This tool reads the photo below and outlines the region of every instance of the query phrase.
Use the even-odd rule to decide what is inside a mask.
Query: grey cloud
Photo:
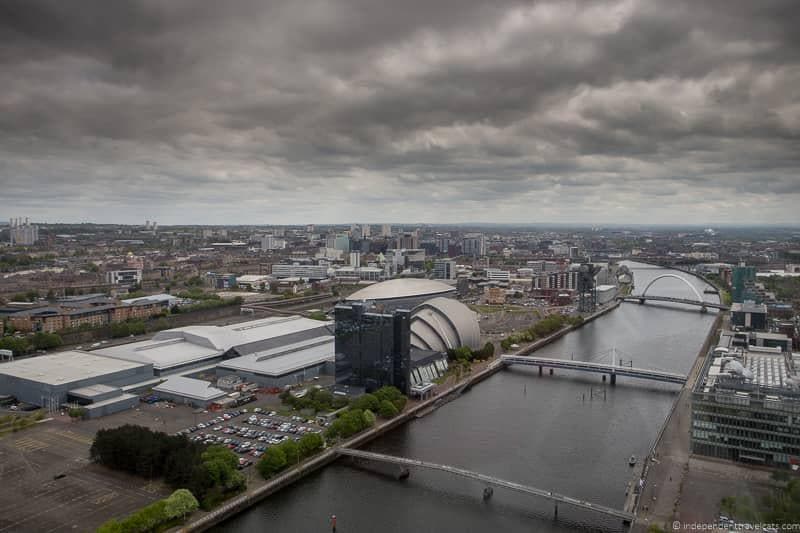
[[[127,0],[113,3],[10,0],[0,4],[0,185],[9,204],[48,218],[135,221],[146,218],[177,222],[207,222],[210,204],[225,222],[302,222],[307,215],[327,221],[398,219],[528,221],[542,213],[554,221],[595,222],[591,217],[637,216],[636,206],[648,206],[655,221],[763,221],[769,215],[782,222],[796,222],[800,158],[800,9],[794,1],[489,2],[465,1],[378,3],[367,0],[291,2],[239,2]],[[721,199],[706,211],[683,212],[685,203],[703,195]],[[746,204],[760,194],[759,213],[729,212],[721,206]],[[489,201],[503,208],[480,207]]]

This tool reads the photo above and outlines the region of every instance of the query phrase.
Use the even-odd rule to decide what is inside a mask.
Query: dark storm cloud
[[[649,1],[543,2],[413,1],[378,3],[370,0],[289,2],[105,1],[10,0],[0,4],[0,185],[7,204],[36,218],[180,222],[297,222],[307,220],[552,221],[623,221],[645,217],[652,221],[800,221],[794,208],[800,197],[800,8],[795,1]],[[701,211],[686,208],[708,198],[717,200]]]

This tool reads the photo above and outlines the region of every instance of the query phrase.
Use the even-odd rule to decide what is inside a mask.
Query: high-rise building
[[[282,249],[286,248],[286,242],[284,239],[278,238],[273,235],[264,235],[261,239],[261,247],[263,251]]]
[[[437,234],[434,241],[435,242],[438,253],[443,254],[448,254],[449,249],[451,242],[449,235],[445,235]]]
[[[347,387],[364,390],[370,392],[387,385],[395,386],[405,393],[409,393],[409,377],[411,369],[410,350],[410,310],[397,310],[391,313],[381,313],[368,311],[364,303],[354,303],[350,305],[336,305],[335,310],[335,379],[337,387]]]
[[[351,267],[353,267],[357,268],[361,266],[361,259],[360,261],[361,256],[360,252],[351,252],[349,255],[349,263]]]
[[[390,224],[382,224],[381,236],[386,237],[391,237],[392,233],[392,228]]]
[[[745,266],[743,263],[732,268],[731,285],[731,296],[733,302],[742,303],[746,300],[750,300],[757,303],[761,303],[758,295],[755,290],[756,274],[756,267],[752,266]]]
[[[349,253],[350,249],[350,237],[345,234],[339,234],[334,237],[333,247],[334,249],[341,250],[345,253]]]
[[[362,224],[361,226],[361,230],[362,238],[369,238],[371,235],[371,226],[368,224]]]
[[[464,236],[462,246],[463,256],[481,257],[486,255],[485,240],[485,236],[479,232],[475,234],[468,234]]]
[[[404,232],[399,234],[396,239],[396,249],[419,249],[419,240],[416,232]]]
[[[438,259],[434,261],[433,272],[433,277],[436,279],[456,279],[456,263],[454,260],[444,259]]]
[[[27,217],[23,221],[21,218],[11,219],[10,222],[10,243],[13,245],[31,246],[37,242],[39,238],[39,227],[30,223]]]

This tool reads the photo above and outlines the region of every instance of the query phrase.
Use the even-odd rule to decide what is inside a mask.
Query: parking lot
[[[322,431],[322,426],[299,417],[282,416],[275,412],[281,409],[281,402],[276,395],[258,393],[256,401],[230,411],[214,412],[165,402],[141,403],[135,408],[101,418],[74,422],[65,414],[55,413],[43,422],[13,433],[0,436],[0,533],[23,531],[53,532],[62,531],[91,531],[110,518],[124,516],[171,493],[171,489],[157,479],[151,480],[111,470],[89,462],[89,451],[96,432],[100,429],[132,424],[172,434],[185,431],[189,438],[211,444],[223,444],[236,452],[248,478],[253,481],[257,478],[252,465],[269,446],[287,439],[298,439],[308,431]]]
[[[322,426],[312,419],[306,419],[296,415],[288,417],[279,415],[274,411],[265,411],[259,407],[249,408],[224,412],[208,420],[178,431],[175,433],[185,435],[193,441],[208,444],[224,445],[239,455],[240,468],[245,468],[253,464],[270,446],[279,444],[289,439],[299,440],[305,433],[322,433]]]

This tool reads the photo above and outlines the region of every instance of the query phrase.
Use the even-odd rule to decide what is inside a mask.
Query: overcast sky
[[[655,223],[800,223],[800,1],[705,0],[538,2],[455,0],[150,1],[2,0],[0,14],[0,216],[28,216],[36,220],[144,223],[288,223],[349,221]]]

